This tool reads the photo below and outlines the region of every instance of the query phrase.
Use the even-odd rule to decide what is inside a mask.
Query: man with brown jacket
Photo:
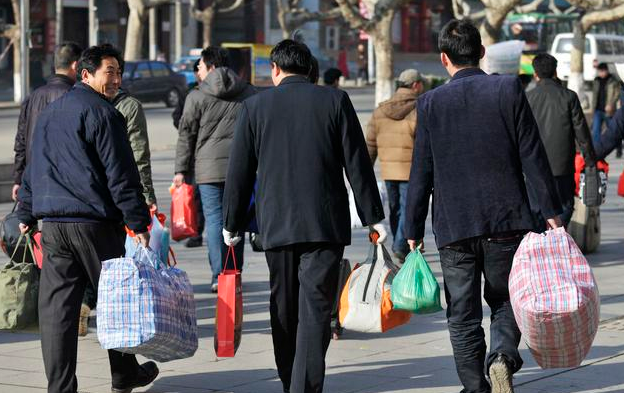
[[[403,227],[409,176],[412,159],[412,154],[416,124],[416,114],[415,105],[417,97],[424,91],[424,83],[421,75],[416,69],[407,69],[401,73],[398,79],[398,89],[390,99],[381,103],[373,113],[372,117],[368,124],[366,136],[366,142],[372,162],[379,156],[381,167],[381,176],[385,182],[388,196],[390,213],[390,224],[393,237],[392,249],[396,257],[403,260],[409,252],[409,247],[403,235]]]

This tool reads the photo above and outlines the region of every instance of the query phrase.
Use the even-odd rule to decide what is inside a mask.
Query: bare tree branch
[[[545,0],[534,0],[530,3],[525,5],[515,7],[515,11],[518,13],[528,13],[536,11],[539,7],[544,1]],[[552,3],[553,0],[551,0]]]
[[[583,30],[586,32],[594,25],[600,23],[612,21],[624,18],[624,4],[622,4],[610,9],[605,9],[597,11],[588,12],[582,17],[581,22]]]

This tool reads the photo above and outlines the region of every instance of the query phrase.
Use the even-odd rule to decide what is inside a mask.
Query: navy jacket
[[[86,85],[78,82],[69,92],[47,106],[40,114],[32,136],[31,157],[24,174],[18,196],[20,203],[18,214],[21,222],[32,225],[36,219],[67,222],[102,221],[125,222],[128,227],[136,232],[144,232],[151,220],[143,195],[138,171],[128,139],[124,118],[104,97]]]
[[[348,245],[351,241],[351,233],[348,196],[343,175],[344,170],[353,190],[359,216],[364,225],[374,224],[385,218],[372,165],[359,121],[347,93],[338,89],[314,85],[302,76],[288,76],[275,88],[265,90],[244,101],[239,113],[228,167],[223,200],[224,228],[232,232],[245,232],[247,212],[257,172],[256,215],[264,250],[298,243],[321,242]]]
[[[562,213],[552,174],[536,123],[518,78],[514,77],[487,75],[477,67],[458,71],[450,82],[423,95],[417,102],[417,114],[418,122],[407,199],[405,234],[406,239],[423,239],[430,195],[433,191],[433,228],[439,248],[467,238],[534,228],[534,221],[529,206],[524,176],[535,187],[542,212],[547,219]]]
[[[597,159],[603,159],[617,147],[621,144],[624,139],[624,107],[620,107],[616,112],[612,118],[608,123],[607,130],[602,135],[600,141],[596,141],[595,148]]]

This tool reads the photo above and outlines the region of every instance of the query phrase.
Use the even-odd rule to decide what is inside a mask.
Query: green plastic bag
[[[393,303],[393,309],[409,311],[419,314],[424,314],[436,312],[442,310],[440,299],[440,289],[437,281],[428,264],[422,255],[418,250],[414,250],[407,255],[405,262],[398,273],[395,277],[392,284],[391,299]]]
[[[37,326],[38,322],[38,305],[39,273],[35,263],[25,261],[26,252],[24,252],[22,262],[14,261],[15,251],[9,261],[0,271],[0,330],[12,330],[32,328]],[[17,251],[22,240],[26,241],[27,249],[32,253],[32,248],[30,235],[21,235],[18,241]]]

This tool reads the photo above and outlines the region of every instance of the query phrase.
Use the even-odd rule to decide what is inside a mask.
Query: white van
[[[612,68],[614,63],[624,63],[624,37],[616,35],[600,34],[587,33],[585,40],[585,51],[583,59],[583,76],[585,81],[592,81],[596,75],[595,66],[600,63],[608,63]],[[553,41],[550,53],[558,60],[557,74],[560,79],[567,80],[570,73],[570,54],[572,47],[573,33],[562,33],[557,35]]]

